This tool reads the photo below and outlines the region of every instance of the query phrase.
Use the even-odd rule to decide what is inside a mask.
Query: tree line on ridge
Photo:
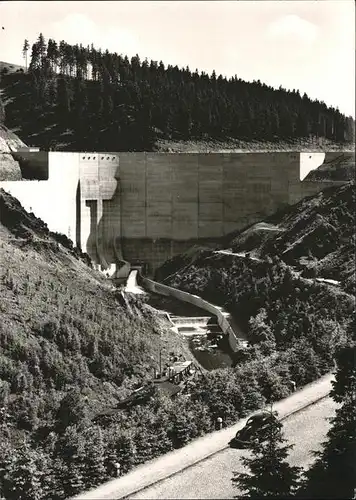
[[[180,140],[231,139],[275,141],[312,137],[329,139],[338,142],[351,141],[353,133],[353,119],[342,115],[339,110],[300,94],[298,90],[289,91],[281,87],[277,90],[258,81],[246,82],[236,76],[228,78],[212,73],[184,68],[147,59],[141,60],[138,54],[130,59],[126,56],[97,49],[93,46],[71,45],[63,41],[45,40],[42,33],[32,46],[27,74],[23,75],[22,88],[26,95],[25,112],[31,119],[31,127],[35,122],[48,129],[47,134],[42,136],[42,146],[63,149],[70,148],[112,150],[152,150],[158,138]],[[59,130],[68,139],[62,148],[57,138]],[[16,122],[11,104],[8,104],[8,121]],[[27,66],[29,43],[25,40],[23,51]]]

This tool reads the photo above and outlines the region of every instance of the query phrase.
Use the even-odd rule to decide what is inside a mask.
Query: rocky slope
[[[7,180],[18,180],[22,179],[21,170],[18,162],[14,160],[11,154],[11,150],[16,150],[17,148],[25,145],[15,134],[10,131],[0,122],[0,181]],[[1,94],[0,99],[1,101]]]
[[[355,152],[353,148],[338,153],[330,154],[332,150],[325,146],[324,151],[328,152],[322,165],[318,168],[310,172],[306,178],[307,181],[321,180],[344,181],[355,180],[356,171],[355,168]]]
[[[178,256],[167,262],[157,272],[157,278],[172,286],[197,294],[228,309],[246,333],[249,339],[257,341],[256,324],[279,345],[285,347],[295,338],[296,332],[303,333],[331,328],[336,331],[348,319],[355,305],[355,204],[355,182],[349,182],[342,186],[329,188],[265,219],[261,222],[222,239],[218,249],[193,249],[186,255]]]
[[[222,238],[221,243],[216,250],[222,250],[243,255],[248,253],[247,258],[263,260],[277,258],[301,272],[303,276],[310,276],[338,280],[346,287],[351,286],[355,278],[355,229],[356,217],[354,209],[356,200],[355,183],[351,181],[341,186],[330,187],[314,196],[305,198],[298,203],[274,214],[263,221],[247,228]],[[202,266],[205,257],[210,260],[218,257],[214,250],[200,249],[192,249],[186,254],[177,257],[167,262],[157,272],[157,277],[168,281],[177,279],[183,268],[189,274],[189,266],[194,266],[195,261],[199,258]],[[176,277],[166,278],[174,273]]]
[[[1,88],[1,75],[4,69],[9,73],[15,72],[24,69],[19,66],[6,63],[0,61],[0,181],[5,180],[20,180],[22,176],[19,164],[15,161],[11,155],[11,151],[18,149],[16,148],[26,146],[24,142],[13,132],[8,129],[5,125],[6,114],[5,112],[7,101],[5,97],[3,88]]]

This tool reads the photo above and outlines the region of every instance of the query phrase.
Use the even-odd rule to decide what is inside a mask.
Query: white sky
[[[202,1],[95,1],[91,2],[51,1],[0,1],[0,24],[6,28],[0,31],[0,60],[23,65],[22,46],[26,37],[32,45],[41,31],[48,38],[86,45],[93,42],[97,48],[108,49],[130,57],[138,53],[141,59],[147,58],[210,72],[215,69],[217,73],[229,76],[236,74],[240,78],[250,81],[259,79],[263,82],[276,87],[295,88],[338,108],[345,114],[355,116],[355,0],[309,0]]]

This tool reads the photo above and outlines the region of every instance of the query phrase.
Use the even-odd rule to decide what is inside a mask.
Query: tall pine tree
[[[25,66],[27,72],[28,60],[29,41],[26,39],[25,39],[22,52],[25,60]]]
[[[348,346],[340,350],[336,356],[337,368],[331,396],[337,404],[342,404],[336,410],[335,417],[331,419],[331,427],[327,435],[327,439],[323,444],[322,450],[314,453],[316,457],[316,461],[305,475],[302,488],[299,493],[300,497],[323,498],[353,498],[356,490],[356,353],[355,314],[349,324],[348,333]]]

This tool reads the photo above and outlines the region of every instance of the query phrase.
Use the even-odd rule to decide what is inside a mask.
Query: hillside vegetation
[[[356,199],[354,181],[341,186],[328,188],[314,196],[305,198],[294,206],[289,206],[258,223],[223,238],[218,250],[199,249],[186,255],[178,256],[167,262],[157,272],[157,278],[171,285],[198,294],[223,305],[247,328],[251,317],[266,313],[266,324],[276,334],[277,322],[284,336],[294,338],[296,332],[305,331],[304,318],[307,324],[317,324],[311,318],[313,312],[318,316],[325,314],[325,319],[335,319],[335,310],[326,308],[325,297],[329,296],[330,303],[343,297],[348,304],[355,293],[355,215],[354,208]],[[290,289],[294,312],[281,323],[278,312],[290,310],[291,297],[284,292]],[[322,283],[317,278],[339,281],[339,286]],[[293,316],[297,317],[299,324],[297,329]],[[294,311],[296,299],[298,303],[298,312]],[[323,299],[318,303],[318,296]]]
[[[199,145],[210,141],[240,148],[238,143],[259,142],[290,144],[318,144],[319,139],[340,144],[354,140],[354,121],[337,110],[296,91],[288,91],[281,87],[277,90],[258,81],[249,84],[236,76],[228,79],[222,76],[170,65],[166,66],[161,62],[143,60],[137,55],[131,58],[106,51],[97,50],[93,46],[71,45],[62,40],[58,45],[53,39],[45,40],[41,33],[31,49],[28,72],[19,70],[2,71],[2,96],[6,110],[5,123],[29,143],[43,148],[70,150],[151,151],[164,141],[183,143],[192,141]],[[27,41],[24,47],[26,56],[29,49]]]
[[[305,278],[276,255],[287,247],[282,241],[278,250],[264,251],[263,238],[253,245],[263,262],[199,250],[190,252],[185,261],[186,269],[180,273],[180,260],[166,264],[164,274],[176,273],[166,281],[223,304],[233,313],[246,331],[251,343],[249,348],[236,354],[234,367],[201,374],[190,383],[186,391],[171,399],[149,383],[154,368],[158,368],[159,349],[166,360],[171,352],[185,352],[182,340],[170,331],[145,303],[111,288],[103,277],[89,267],[88,257],[75,250],[65,236],[50,233],[43,222],[24,211],[19,202],[1,190],[0,195],[0,260],[7,264],[1,268],[0,377],[0,494],[6,499],[64,499],[115,476],[118,462],[123,474],[136,465],[176,448],[213,429],[218,415],[228,424],[271,401],[287,396],[291,391],[291,379],[300,387],[332,369],[334,350],[345,344],[355,299],[347,284],[350,261],[346,264],[341,288]],[[341,238],[347,238],[354,221],[350,212],[354,188],[351,184],[309,199],[308,208],[324,207],[323,217],[336,225],[347,215]],[[140,385],[148,385],[147,396],[139,405],[118,409],[119,402]],[[297,213],[305,214],[309,209],[301,203],[286,211],[281,219],[291,233]],[[243,233],[231,236],[231,247],[239,250],[243,244]],[[278,220],[268,221],[270,229]]]
[[[356,200],[355,183],[351,182],[339,187],[331,187],[312,197],[305,198],[295,205],[286,208],[265,219],[264,224],[257,224],[236,235],[227,236],[227,243],[233,252],[250,252],[250,255],[262,259],[276,256],[300,272],[302,277],[308,277],[338,280],[344,290],[355,293],[355,231],[356,217],[354,209]]]
[[[307,176],[305,180],[308,181],[321,181],[325,180],[332,181],[352,181],[356,180],[355,153],[354,147],[347,150],[330,158],[330,155],[326,155],[325,162],[316,169],[311,171]],[[327,149],[324,151],[332,151]]]
[[[90,267],[88,257],[73,249],[70,241],[63,235],[51,233],[43,222],[25,211],[18,201],[1,189],[0,194],[0,333],[0,498],[63,498],[113,474],[107,450],[121,437],[114,433],[102,434],[106,428],[91,424],[91,420],[104,409],[114,407],[136,388],[150,381],[153,375],[153,368],[159,367],[159,350],[162,349],[162,358],[167,359],[168,351],[185,352],[183,343],[150,308],[112,288],[104,278]],[[102,453],[102,461],[106,457],[108,461],[92,477],[89,469],[80,481],[79,473],[67,478],[74,461],[79,467],[90,466],[89,454]],[[133,422],[132,437],[137,450],[136,459],[139,463],[145,455],[145,444],[139,445],[140,433]],[[29,478],[16,476],[22,466],[28,469]]]

